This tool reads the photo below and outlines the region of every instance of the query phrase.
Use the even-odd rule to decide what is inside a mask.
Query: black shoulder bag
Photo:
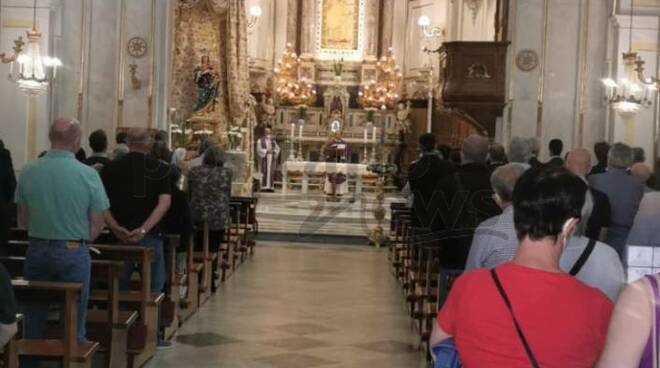
[[[593,239],[589,239],[589,243],[573,266],[569,272],[570,275],[575,276],[578,274],[588,259],[590,255],[593,251],[597,242]]]
[[[497,288],[500,295],[504,301],[511,315],[517,333],[523,345],[527,355],[531,363],[533,368],[541,368],[533,353],[515,316],[509,299],[499,279],[495,270],[491,268],[490,273],[492,278]]]

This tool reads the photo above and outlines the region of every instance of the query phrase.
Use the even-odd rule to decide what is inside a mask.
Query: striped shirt
[[[474,235],[465,267],[465,271],[481,268],[492,268],[503,263],[510,261],[514,256],[518,245],[518,241],[515,229],[513,217],[513,206],[509,206],[504,209],[502,214],[490,218],[482,222],[475,231]]]

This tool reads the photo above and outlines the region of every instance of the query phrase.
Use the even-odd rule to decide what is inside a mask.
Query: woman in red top
[[[593,367],[604,345],[612,304],[599,290],[589,287],[559,269],[559,260],[566,243],[578,223],[587,188],[584,182],[564,169],[551,167],[538,170],[528,170],[519,180],[513,193],[514,221],[519,240],[519,247],[513,261],[497,267],[494,272],[510,302],[511,312],[507,307],[490,271],[484,269],[466,273],[457,280],[438,316],[431,340],[432,346],[453,336],[464,367],[538,367],[548,368]],[[523,338],[517,332],[512,313],[520,328]]]

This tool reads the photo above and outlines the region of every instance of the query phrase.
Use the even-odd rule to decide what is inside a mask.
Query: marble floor
[[[176,337],[172,348],[159,351],[154,359],[148,364],[149,368],[187,367],[260,368],[303,368],[317,367],[340,368],[424,368],[424,355],[417,350],[418,339],[406,314],[406,308],[400,290],[389,269],[386,251],[364,246],[350,246],[260,242],[256,252],[198,313],[187,321]]]
[[[376,205],[376,198],[374,193],[364,193],[360,195],[347,194],[336,202],[328,201],[325,195],[318,193],[303,194],[292,192],[286,194],[276,193],[260,193],[257,214],[259,220],[260,232],[273,233],[282,233],[300,235],[310,234],[325,235],[336,235],[366,237],[378,224],[373,215],[373,210]],[[400,196],[393,194],[387,194],[384,199],[383,207],[389,209],[390,203],[404,201]],[[383,224],[389,224],[389,211],[387,211]]]

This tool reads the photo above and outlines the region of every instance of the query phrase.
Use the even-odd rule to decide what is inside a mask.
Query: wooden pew
[[[88,341],[81,343],[77,342],[77,314],[81,285],[76,283],[42,282],[19,280],[12,280],[12,284],[19,306],[26,303],[57,304],[62,306],[61,317],[64,323],[64,333],[62,339],[30,339],[22,338],[17,341],[17,347],[18,355],[53,360],[61,360],[64,368],[84,368],[91,367],[91,360],[99,347],[99,343]]]
[[[176,251],[181,241],[179,235],[166,234],[164,237],[164,253],[166,273],[166,298],[163,304],[162,312],[161,327],[164,328],[164,338],[167,340],[171,339],[178,329],[179,325],[179,303],[180,305],[179,289],[181,286],[178,281],[175,270],[176,266]]]
[[[185,321],[198,311],[199,303],[199,283],[200,273],[203,268],[203,264],[196,264],[194,260],[194,242],[191,237],[186,252],[186,265],[187,275],[180,275],[176,282],[181,286],[185,284],[187,287],[186,297],[180,301],[180,307],[178,311],[179,316],[178,317],[181,322]]]
[[[107,302],[103,303],[102,308],[88,309],[86,318],[87,330],[87,340],[98,341],[100,345],[99,350],[106,355],[105,363],[107,367],[118,368],[126,366],[127,356],[128,332],[130,327],[136,322],[138,315],[137,311],[119,309],[119,278],[124,266],[122,261],[92,260],[90,289],[107,293]],[[13,278],[21,278],[25,257],[0,257],[0,262],[6,266]]]
[[[199,271],[199,289],[198,287],[199,302],[198,306],[200,307],[207,302],[211,295],[211,289],[213,274],[212,270],[213,266],[213,262],[216,262],[218,257],[217,253],[211,253],[209,247],[209,231],[208,222],[204,221],[202,232],[202,252],[194,252],[195,269]],[[200,264],[202,265],[200,269]]]
[[[135,331],[129,338],[128,358],[127,367],[140,367],[155,355],[156,351],[159,326],[158,319],[159,308],[165,296],[162,292],[151,292],[151,263],[154,257],[153,252],[150,248],[140,246],[100,245],[90,245],[99,250],[101,254],[92,253],[92,257],[96,259],[119,260],[138,264],[141,280],[139,290],[119,291],[119,302],[130,307],[136,307],[139,313],[140,325],[135,325],[131,331]],[[91,290],[90,301],[107,301],[107,294],[96,290]]]
[[[90,287],[92,291],[99,293],[103,290],[107,293],[107,302],[103,303],[105,309],[96,308],[87,310],[87,333],[88,339],[98,340],[101,344],[101,350],[106,353],[106,366],[110,368],[117,368],[124,367],[129,357],[128,351],[129,331],[138,319],[138,312],[133,310],[122,310],[119,306],[119,279],[124,267],[124,262],[120,261],[98,260],[93,260]]]
[[[240,205],[240,210],[232,220],[237,223],[242,242],[240,250],[241,262],[242,264],[245,260],[247,254],[254,254],[254,250],[256,243],[256,241],[250,237],[250,234],[256,234],[258,231],[258,223],[256,219],[256,211],[257,199],[249,197],[232,197],[231,202]]]
[[[2,349],[2,358],[0,361],[3,367],[8,368],[18,368],[18,337],[16,333],[9,342],[8,341]],[[16,321],[17,325],[21,323],[23,317],[20,313],[16,317]]]

